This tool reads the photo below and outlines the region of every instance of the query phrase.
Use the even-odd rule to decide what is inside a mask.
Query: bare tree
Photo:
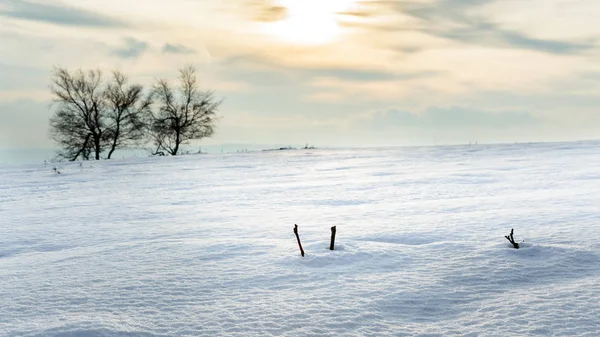
[[[148,129],[150,138],[156,148],[153,152],[154,155],[163,155],[167,153],[171,155],[177,155],[182,144],[187,144],[190,140],[201,139],[213,135],[217,118],[216,113],[222,101],[216,101],[211,91],[200,91],[195,68],[189,65],[180,69],[180,87],[176,91],[167,80],[161,79],[155,85],[154,92],[159,104],[158,110],[152,114]]]
[[[110,124],[107,129],[108,137],[110,140],[107,158],[109,160],[116,149],[129,147],[136,144],[144,138],[144,115],[150,112],[150,108],[152,104],[152,94],[143,97],[143,87],[140,85],[128,85],[128,80],[126,76],[118,71],[113,71],[113,75],[112,82],[108,84],[105,91],[106,105],[107,106],[106,117]]]
[[[103,150],[104,122],[102,115],[103,110],[102,75],[99,70],[91,70],[85,74],[81,69],[71,74],[68,70],[59,68],[53,71],[51,91],[55,97],[54,102],[59,106],[50,120],[50,129],[52,136],[62,149],[58,154],[66,159],[75,160],[81,155],[86,156],[87,151],[92,150],[96,159],[100,159],[100,154]]]
[[[143,88],[139,85],[128,85],[126,76],[115,71],[112,80],[108,83],[104,81],[100,70],[92,70],[85,72],[81,69],[71,73],[67,70],[62,68],[55,68],[52,77],[51,91],[54,96],[54,102],[56,109],[50,120],[50,132],[53,138],[60,146],[59,157],[73,161],[80,157],[86,161],[93,155],[93,159],[100,160],[103,152],[107,150],[109,159],[115,150],[129,145],[133,142],[142,139],[144,128],[142,114],[146,113],[151,104],[151,97],[143,97],[142,92]]]

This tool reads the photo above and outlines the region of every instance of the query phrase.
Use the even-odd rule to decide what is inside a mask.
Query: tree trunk
[[[111,159],[111,157],[116,148],[118,140],[120,136],[120,127],[118,124],[115,131],[115,133],[113,136],[113,141],[111,145],[111,148],[107,156],[107,159]]]
[[[100,160],[101,146],[101,136],[97,134],[97,135],[94,136],[94,144],[95,160]]]
[[[85,139],[83,144],[81,148],[70,160],[71,161],[75,161],[81,155],[84,161],[85,160],[90,159],[86,152],[88,148],[88,144],[90,136],[90,134],[88,134]]]
[[[172,155],[175,156],[177,155],[179,149],[180,141],[180,131],[178,130],[177,129],[176,134],[175,146],[172,152]]]

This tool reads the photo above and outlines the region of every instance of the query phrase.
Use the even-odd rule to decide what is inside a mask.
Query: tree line
[[[191,141],[213,136],[218,118],[217,113],[222,101],[215,98],[213,92],[200,90],[195,68],[191,64],[179,69],[179,86],[175,87],[165,79],[158,79],[148,91],[141,84],[132,84],[126,75],[116,69],[106,78],[99,69],[84,71],[80,69],[72,72],[64,68],[54,68],[51,79],[51,89],[54,110],[50,122],[50,134],[59,147],[58,157],[68,161],[110,158],[116,150],[151,145],[151,155],[177,155],[181,150],[181,146]]]

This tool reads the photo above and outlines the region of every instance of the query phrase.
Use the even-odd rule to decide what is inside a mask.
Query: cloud
[[[145,42],[132,38],[128,38],[124,39],[124,46],[119,48],[113,49],[112,53],[117,56],[124,59],[133,58],[133,59],[137,58],[149,49],[149,45]]]
[[[431,107],[420,113],[394,109],[376,112],[371,117],[371,122],[374,127],[384,127],[388,126],[397,127],[406,127],[428,129],[426,128],[441,129],[459,129],[467,127],[502,128],[506,128],[530,125],[534,124],[539,121],[528,112],[516,111],[504,111],[496,112],[465,107],[455,106],[450,107]]]
[[[5,148],[41,147],[50,146],[52,142],[49,137],[48,130],[48,120],[51,116],[51,112],[49,108],[49,102],[38,102],[31,100],[15,100],[17,101],[4,102],[0,101],[0,118],[3,122],[0,125],[0,144]]]
[[[329,77],[317,78],[310,82],[311,94],[306,97],[310,100],[324,100],[328,102],[336,101],[340,103],[345,101],[360,102],[364,104],[379,105],[384,103],[405,102],[420,105],[424,102],[443,102],[453,95],[463,93],[467,90],[464,85],[449,85],[441,74],[433,72],[429,73],[422,73],[406,74],[404,78],[388,80],[361,81],[350,81]]]
[[[270,83],[274,80],[302,80],[308,82],[318,78],[326,78],[341,81],[356,82],[358,86],[362,82],[405,80],[440,76],[444,72],[438,71],[388,71],[374,68],[372,69],[361,69],[351,68],[344,65],[339,65],[335,67],[329,66],[292,65],[278,64],[276,60],[272,60],[265,56],[255,55],[236,55],[227,58],[221,61],[221,65],[226,69],[236,68],[233,72],[244,72],[257,75],[261,81],[265,80]]]
[[[91,11],[71,6],[56,4],[46,4],[24,0],[5,0],[8,6],[4,9],[0,9],[0,15],[11,18],[42,22],[60,25],[86,27],[117,28],[127,27],[129,25],[123,21]]]
[[[163,53],[180,54],[194,54],[197,52],[193,49],[192,49],[180,44],[174,44],[166,43],[163,47],[162,49]]]
[[[466,27],[447,30],[430,28],[424,29],[424,31],[442,37],[449,39],[466,43],[479,44],[494,47],[507,47],[531,50],[553,54],[578,54],[582,52],[594,49],[596,45],[588,43],[574,42],[534,38],[518,32],[502,29],[493,24],[484,22],[480,22]]]
[[[40,89],[46,89],[47,85],[47,78],[49,75],[49,71],[43,68],[32,67],[28,66],[22,66],[13,64],[9,64],[0,62],[0,72],[2,79],[0,82],[0,91],[15,90]]]
[[[376,19],[374,23],[365,22],[349,24],[353,26],[361,26],[381,31],[393,32],[412,31],[421,32],[436,37],[463,43],[487,47],[496,47],[522,49],[530,50],[553,54],[577,54],[597,48],[595,41],[566,41],[534,37],[517,30],[502,27],[481,15],[473,14],[476,9],[495,2],[495,0],[438,0],[429,2],[397,1],[363,1],[365,13],[374,12],[373,7],[379,8],[375,13],[393,13],[398,16],[404,17],[408,16],[411,20],[403,20],[399,22],[380,24]],[[352,16],[360,18],[359,14],[355,13]]]
[[[435,76],[440,73],[434,71],[420,72],[403,72],[405,73],[393,72],[360,70],[340,68],[339,69],[331,68],[322,69],[318,68],[311,69],[303,69],[303,75],[307,77],[320,77],[333,78],[338,80],[342,80],[358,82],[381,81],[402,80],[406,80],[424,77]]]
[[[336,67],[301,65],[285,65],[276,63],[268,58],[255,55],[237,55],[221,60],[218,64],[220,75],[226,78],[231,78],[248,83],[250,91],[255,92],[267,90],[271,92],[279,92],[287,88],[292,89],[301,104],[318,102],[322,104],[336,104],[341,105],[351,101],[353,105],[363,104],[371,107],[385,103],[410,100],[414,101],[419,99],[438,100],[443,93],[463,90],[463,86],[455,85],[448,85],[442,80],[448,75],[445,71],[437,70],[416,70],[412,71],[393,69],[357,69],[341,65]],[[431,96],[432,91],[436,93],[435,97]]]
[[[260,22],[273,22],[281,20],[285,18],[287,14],[287,10],[286,7],[279,5],[273,0],[247,0],[243,8],[247,10],[251,13],[250,17],[253,21]]]

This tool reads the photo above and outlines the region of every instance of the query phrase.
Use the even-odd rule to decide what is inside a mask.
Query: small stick
[[[296,236],[299,247],[302,256],[303,258],[305,254],[303,249],[301,243],[298,232],[298,226],[299,225],[295,224],[294,230],[293,230]]]
[[[511,229],[511,231],[510,236],[506,236],[504,237],[512,243],[515,249],[519,249],[519,245],[518,243],[514,241],[514,239],[513,235],[514,229]]]
[[[331,233],[330,250],[334,251],[334,246],[336,231],[336,226],[332,226],[334,227],[331,227]]]

